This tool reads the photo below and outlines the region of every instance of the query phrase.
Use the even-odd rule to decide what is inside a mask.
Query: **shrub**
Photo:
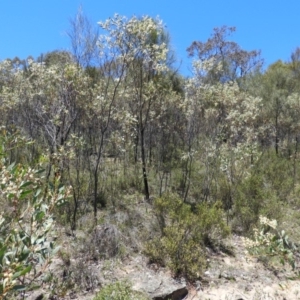
[[[208,241],[212,244],[215,241],[229,234],[229,230],[224,221],[222,210],[219,203],[211,206],[206,203],[199,204],[192,210],[190,205],[184,203],[181,199],[174,195],[170,194],[166,194],[154,201],[154,209],[162,233],[147,243],[145,252],[149,256],[150,261],[159,263],[163,265],[167,265],[173,271],[174,275],[181,275],[185,276],[189,279],[194,279],[199,278],[206,265],[205,249],[205,245]]]
[[[284,230],[280,231],[277,228],[277,220],[270,220],[266,217],[260,216],[259,219],[259,226],[253,229],[253,239],[245,238],[243,240],[248,252],[252,255],[269,260],[273,258],[277,259],[283,265],[287,262],[294,270],[295,266],[295,262],[294,251],[296,248],[294,244],[289,241],[289,239]]]
[[[37,284],[37,280],[43,273],[51,261],[51,258],[58,248],[55,248],[53,225],[54,221],[52,213],[55,207],[63,204],[69,195],[69,191],[57,183],[51,186],[46,186],[43,182],[40,171],[17,164],[8,164],[9,160],[5,158],[10,148],[18,147],[8,135],[2,135],[0,140],[1,144],[0,151],[0,202],[3,206],[2,215],[0,215],[0,299],[4,299],[14,291],[22,291],[30,289]]]
[[[235,196],[233,210],[235,221],[233,225],[234,229],[240,228],[244,232],[248,232],[258,221],[261,214],[268,216],[270,218],[274,218],[279,219],[281,215],[282,205],[278,199],[276,195],[276,191],[269,186],[268,185],[265,176],[254,171],[253,173],[243,180],[237,187],[235,192]]]
[[[94,300],[133,300],[131,299],[140,300],[145,300],[150,299],[145,296],[137,292],[132,290],[131,286],[128,282],[124,281],[120,281],[104,286],[101,290],[93,299]]]

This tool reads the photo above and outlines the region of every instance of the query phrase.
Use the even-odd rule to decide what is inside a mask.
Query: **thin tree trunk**
[[[99,151],[97,155],[97,158],[94,171],[94,197],[93,202],[94,218],[95,226],[97,223],[97,211],[98,187],[99,169],[100,162],[102,154],[104,139],[104,134],[106,130],[106,128],[101,134],[101,138],[99,147]]]
[[[140,141],[141,143],[141,150],[142,168],[143,174],[144,188],[145,198],[148,202],[150,197],[149,189],[148,180],[146,164],[145,146],[144,145],[144,129],[143,129],[140,131],[141,135]]]
[[[293,178],[294,176],[293,181],[293,187],[294,189],[296,185],[297,175],[297,166],[296,166],[298,147],[298,137],[296,137],[295,140],[296,144],[295,145],[294,160],[293,165],[293,172],[294,173],[293,176],[294,174]]]

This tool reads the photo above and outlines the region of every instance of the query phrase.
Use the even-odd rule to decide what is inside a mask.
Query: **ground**
[[[211,256],[210,261],[210,265],[208,269],[205,273],[205,284],[200,284],[199,289],[191,288],[189,295],[188,300],[222,300],[236,300],[240,299],[247,300],[270,299],[274,300],[285,299],[287,300],[300,299],[300,280],[295,278],[295,273],[287,266],[282,266],[281,268],[272,270],[259,261],[258,258],[252,257],[246,252],[241,237],[234,235],[231,238],[234,251],[234,256],[225,255],[221,253]]]
[[[71,299],[92,300],[97,291],[99,291],[101,285],[118,280],[129,280],[132,284],[133,288],[147,293],[152,299],[160,292],[169,288],[174,289],[179,288],[186,285],[189,294],[183,298],[176,299],[195,300],[256,300],[260,299],[269,300],[285,300],[300,299],[300,281],[288,265],[279,267],[275,269],[268,266],[257,258],[249,255],[246,251],[241,237],[237,235],[232,235],[227,241],[231,246],[231,254],[226,254],[221,251],[217,252],[207,249],[209,253],[208,257],[208,267],[202,279],[192,284],[186,283],[183,278],[173,279],[170,272],[166,269],[153,265],[149,265],[146,258],[140,254],[122,260],[116,259],[108,261],[91,262],[89,266],[85,265],[91,273],[96,274],[100,284],[99,286],[95,285],[92,289],[77,291],[68,290],[64,295],[54,297],[51,299]],[[62,262],[56,259],[54,269],[63,267]],[[36,299],[32,297],[30,299]]]

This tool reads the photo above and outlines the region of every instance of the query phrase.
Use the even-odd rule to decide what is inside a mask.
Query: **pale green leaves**
[[[53,230],[54,220],[52,214],[54,207],[64,204],[69,195],[70,191],[62,186],[56,186],[45,188],[40,171],[17,164],[6,165],[7,162],[4,156],[0,164],[0,193],[1,201],[12,207],[12,210],[5,209],[5,217],[0,215],[0,300],[12,290],[19,290],[30,289],[36,278],[41,274],[39,271],[46,267],[50,262],[51,257],[56,251],[53,239]],[[14,140],[19,140],[8,135],[1,135],[1,142],[3,155],[7,153],[6,150],[8,144],[11,148],[14,144]]]
[[[159,41],[160,36],[162,36],[164,32],[164,27],[162,21],[158,18],[154,19],[148,16],[144,16],[140,18],[135,17],[128,19],[115,13],[114,17],[110,18],[104,22],[99,22],[100,27],[108,33],[105,35],[101,35],[98,43],[100,58],[109,57],[115,60],[125,62],[128,64],[133,62],[137,59],[142,59],[145,64],[151,64],[151,68],[159,72],[167,70],[166,62],[168,51],[166,43]]]
[[[265,256],[269,259],[273,257],[277,258],[281,264],[288,263],[294,270],[295,266],[295,259],[294,255],[295,245],[289,241],[289,237],[284,230],[278,230],[276,220],[271,220],[264,216],[259,216],[259,226],[253,229],[253,239],[243,238],[243,241],[247,250],[249,254],[254,255],[260,257]]]

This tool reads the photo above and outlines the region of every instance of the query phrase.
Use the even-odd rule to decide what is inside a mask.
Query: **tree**
[[[236,81],[222,82],[205,82],[196,68],[194,76],[186,81],[184,101],[182,105],[186,120],[185,133],[182,138],[186,149],[182,157],[183,163],[183,190],[184,200],[198,201],[205,200],[216,201],[221,198],[225,207],[228,211],[233,205],[235,189],[239,181],[243,179],[246,171],[259,158],[258,145],[258,120],[262,107],[262,99],[251,95],[240,87]],[[193,186],[199,186],[195,199],[188,198],[189,189]],[[203,61],[207,74],[215,67]],[[220,194],[217,190],[223,190]]]
[[[140,19],[134,18],[128,21],[127,30],[127,39],[133,44],[133,59],[130,65],[130,72],[128,78],[132,87],[130,106],[130,113],[136,121],[136,150],[139,143],[142,166],[142,170],[144,185],[145,198],[149,201],[150,193],[148,180],[146,134],[148,130],[150,134],[149,127],[152,122],[160,116],[166,100],[166,94],[170,92],[170,87],[162,85],[163,79],[159,76],[168,70],[168,49],[165,41],[165,37],[163,25],[160,20],[155,20],[149,17],[144,17]]]
[[[290,118],[287,98],[295,91],[295,84],[292,72],[289,65],[278,60],[267,69],[262,79],[262,86],[261,95],[264,100],[265,108],[263,112],[265,114],[264,118],[267,122],[266,126],[267,130],[265,131],[266,137],[263,142],[267,144],[273,144],[276,153],[278,156],[280,146],[284,141],[284,140],[290,132]]]
[[[134,17],[128,20],[126,18],[115,15],[114,17],[100,24],[102,28],[108,31],[108,37],[102,37],[102,48],[100,52],[109,57],[116,63],[116,68],[122,70],[124,65],[126,68],[124,74],[124,80],[120,86],[124,91],[122,96],[124,100],[128,99],[128,102],[123,104],[128,117],[132,121],[133,119],[136,141],[136,149],[140,148],[140,156],[141,158],[145,197],[148,201],[150,194],[148,180],[146,142],[146,134],[150,121],[160,112],[155,109],[161,106],[164,93],[163,86],[160,86],[159,76],[168,70],[167,61],[168,48],[164,41],[164,29],[161,20],[155,20],[147,16],[140,18]],[[121,79],[119,76],[113,81],[117,82]]]
[[[49,65],[39,62],[35,62],[30,60],[26,69],[16,69],[14,76],[14,87],[19,87],[6,90],[7,108],[10,114],[14,114],[14,126],[21,128],[26,135],[38,142],[32,145],[31,160],[37,161],[42,160],[47,171],[46,175],[48,180],[54,181],[58,179],[62,182],[74,185],[74,182],[67,178],[72,161],[73,154],[78,152],[78,148],[73,149],[75,137],[80,135],[80,128],[79,124],[84,115],[84,110],[85,100],[89,91],[89,78],[82,69],[78,68],[74,63],[59,64],[55,63]],[[74,211],[69,213],[73,213],[73,224],[76,214],[76,210],[78,199],[75,194],[78,189],[73,189],[74,201]],[[44,157],[46,152],[48,154],[46,160]]]
[[[55,51],[48,52],[45,54],[41,54],[40,57],[37,58],[37,62],[42,63],[46,63],[44,64],[48,67],[52,65],[64,65],[73,63],[73,60],[72,55],[70,52],[66,51],[55,50]]]
[[[87,67],[93,65],[97,59],[97,44],[99,36],[99,32],[95,26],[94,28],[89,19],[85,16],[83,12],[82,7],[80,7],[74,19],[70,19],[70,28],[67,34],[70,39],[72,47],[72,51],[74,58],[78,65],[83,67]]]
[[[291,55],[291,60],[290,64],[292,72],[293,72],[293,76],[294,78],[299,80],[300,76],[300,47],[297,47]],[[300,87],[298,85],[298,91]]]
[[[194,41],[187,49],[189,56],[192,57],[196,56],[196,58],[200,61],[196,63],[201,66],[197,71],[199,76],[204,77],[206,82],[224,82],[236,80],[243,77],[257,68],[262,67],[262,59],[260,59],[260,51],[252,50],[254,51],[247,51],[242,49],[237,43],[228,40],[228,38],[237,28],[224,26],[219,28],[214,28],[212,36],[206,42]]]

